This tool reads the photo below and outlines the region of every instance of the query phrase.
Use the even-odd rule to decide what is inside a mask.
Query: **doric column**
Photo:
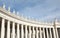
[[[25,37],[23,35],[23,25],[21,25],[21,38]]]
[[[5,26],[4,28],[5,23],[5,19],[2,19],[1,31],[1,38],[4,38],[5,30]]]
[[[10,38],[10,21],[8,21],[7,26],[7,38]]]
[[[40,30],[40,38],[42,38],[42,34],[41,27],[39,28]]]
[[[59,38],[57,29],[56,27],[56,32],[57,38]]]
[[[17,24],[17,38],[20,38],[20,33],[19,28],[19,24]]]
[[[46,28],[47,38],[49,38],[48,28]]]
[[[45,38],[45,28],[43,28],[43,34],[44,38]]]
[[[31,26],[29,26],[29,38],[31,38]]]
[[[53,27],[53,32],[54,38],[56,38],[56,36],[55,29]]]
[[[35,38],[35,31],[33,26],[33,38]]]
[[[36,27],[36,38],[38,38],[38,27]]]
[[[49,28],[50,34],[50,38],[52,38],[52,35],[51,28]]]
[[[25,38],[27,38],[27,26],[25,24]]]
[[[12,38],[15,38],[15,23],[13,21],[12,30]]]

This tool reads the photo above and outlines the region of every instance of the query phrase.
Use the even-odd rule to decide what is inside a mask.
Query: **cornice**
[[[6,14],[6,15],[16,19],[22,21],[34,24],[45,25],[52,25],[52,23],[42,22],[35,21],[33,20],[27,19],[21,16],[19,16],[10,12],[5,9],[4,10],[1,6],[0,8],[0,12],[4,13],[2,14]]]

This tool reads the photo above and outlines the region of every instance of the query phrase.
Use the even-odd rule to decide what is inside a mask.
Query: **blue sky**
[[[44,21],[51,20],[52,20],[56,17],[58,19],[60,19],[60,0],[0,0],[0,5],[1,7],[4,3],[6,5],[6,9],[9,5],[11,8],[11,12],[14,8],[15,9],[17,13],[18,10],[21,16],[22,13],[23,15],[29,17],[30,15],[31,19],[33,17],[35,19],[39,19]]]

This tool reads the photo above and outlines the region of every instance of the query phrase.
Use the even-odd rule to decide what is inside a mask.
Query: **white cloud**
[[[60,18],[60,9],[59,5],[60,7],[60,2],[57,2],[60,0],[51,1],[53,0],[46,0],[48,1],[44,1],[46,2],[40,5],[37,5],[33,7],[27,7],[23,10],[22,11],[24,14],[28,16],[28,15],[33,16],[37,18],[40,18],[40,20],[48,20],[56,18],[54,17],[58,18],[56,17]]]

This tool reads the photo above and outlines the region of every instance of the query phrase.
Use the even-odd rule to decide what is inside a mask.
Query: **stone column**
[[[13,21],[12,30],[12,38],[15,38],[15,23]]]
[[[51,28],[49,28],[50,32],[50,38],[52,38],[52,35]]]
[[[49,38],[48,28],[46,28],[47,38]]]
[[[56,32],[57,38],[59,38],[57,29],[56,27]]]
[[[21,38],[25,37],[23,35],[23,25],[21,25]]]
[[[20,38],[20,33],[19,28],[19,24],[17,24],[17,38]]]
[[[29,26],[29,38],[31,38],[31,26]]]
[[[33,38],[35,38],[35,31],[33,26]]]
[[[40,38],[42,38],[42,34],[41,27],[39,28],[40,30]]]
[[[2,18],[2,22],[1,29],[1,38],[4,38],[5,30],[5,26],[4,28],[5,23],[5,19]]]
[[[27,26],[25,24],[25,38],[27,38]]]
[[[43,28],[43,34],[44,38],[45,38],[45,28]]]
[[[38,38],[38,27],[36,27],[36,38]]]
[[[53,32],[54,38],[56,38],[56,36],[55,29],[53,27]]]
[[[8,21],[7,26],[7,38],[10,38],[10,21]]]

